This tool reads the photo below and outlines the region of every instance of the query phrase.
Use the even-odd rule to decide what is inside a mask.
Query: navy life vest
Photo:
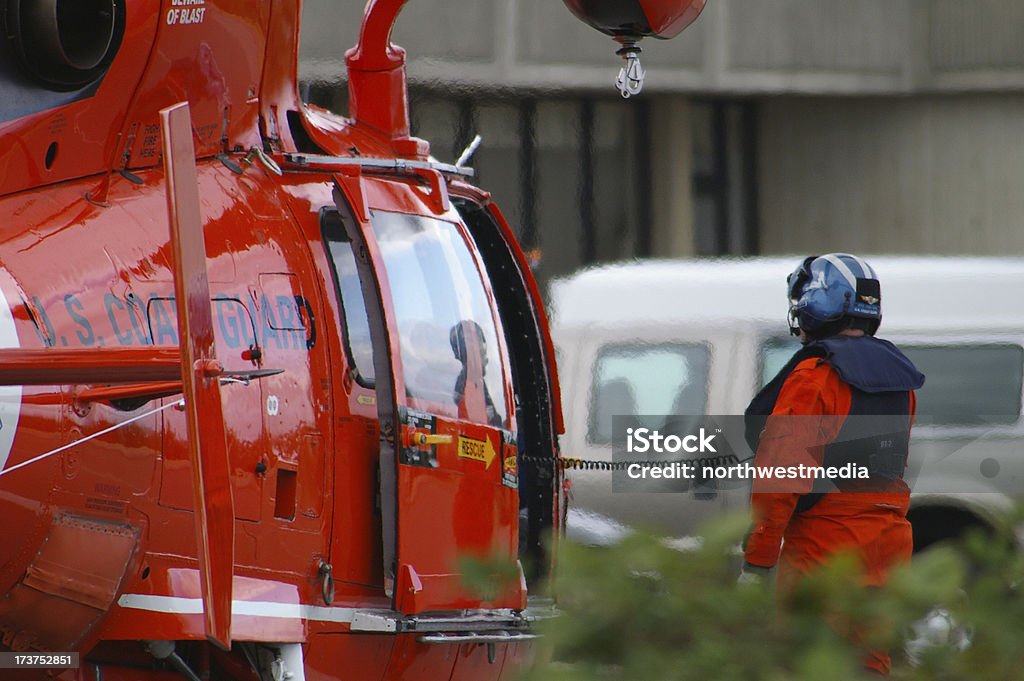
[[[881,491],[892,487],[893,482],[902,480],[909,448],[910,424],[910,391],[920,388],[926,378],[891,342],[869,336],[835,336],[828,339],[813,341],[799,349],[782,369],[752,400],[745,413],[745,437],[751,449],[756,452],[768,418],[773,412],[784,383],[798,364],[811,357],[828,363],[851,388],[851,405],[849,415],[833,442],[824,445],[822,466],[839,468],[849,463],[867,468],[869,479],[844,482],[838,491]],[[802,497],[795,512],[808,511],[826,492],[836,488],[835,481],[816,480],[815,491]]]

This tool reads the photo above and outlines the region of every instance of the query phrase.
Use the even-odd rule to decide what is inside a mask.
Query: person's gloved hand
[[[770,573],[771,568],[753,565],[749,563],[744,562],[736,583],[741,585],[748,584],[755,584],[759,585],[765,583]]]

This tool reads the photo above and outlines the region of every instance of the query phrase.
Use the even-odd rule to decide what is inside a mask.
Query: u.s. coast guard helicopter
[[[0,5],[0,387],[0,640],[5,678],[54,678],[69,681],[508,679],[530,655],[527,591],[549,568],[541,537],[558,519],[557,435],[561,427],[552,348],[537,286],[505,220],[486,192],[469,184],[470,170],[430,159],[428,142],[410,137],[403,52],[388,39],[404,0],[369,0],[358,45],[347,53],[350,118],[302,105],[295,86],[300,0],[4,0]],[[566,0],[574,12],[627,46],[643,35],[670,36],[695,18],[704,0]],[[512,564],[512,574],[484,596],[466,587],[458,559],[468,555]]]

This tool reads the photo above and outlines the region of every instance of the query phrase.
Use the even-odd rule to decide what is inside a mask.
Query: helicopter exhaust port
[[[55,90],[72,90],[80,88],[98,79],[110,64],[119,47],[124,28],[124,0],[8,0],[6,10],[6,32],[25,74],[49,88]]]

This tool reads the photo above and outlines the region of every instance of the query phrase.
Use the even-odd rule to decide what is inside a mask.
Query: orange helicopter
[[[0,14],[0,396],[0,678],[56,678],[62,681],[306,681],[340,679],[509,679],[530,658],[531,622],[527,584],[537,591],[552,563],[543,538],[560,524],[558,434],[562,429],[554,356],[539,291],[510,228],[487,193],[469,184],[470,168],[432,160],[427,142],[410,136],[403,50],[390,43],[391,28],[406,0],[369,0],[358,45],[347,53],[350,117],[303,105],[295,84],[300,0],[3,0]],[[576,14],[629,47],[644,34],[669,38],[695,19],[705,0],[565,1]],[[516,573],[483,595],[466,586],[460,558],[506,561]]]

